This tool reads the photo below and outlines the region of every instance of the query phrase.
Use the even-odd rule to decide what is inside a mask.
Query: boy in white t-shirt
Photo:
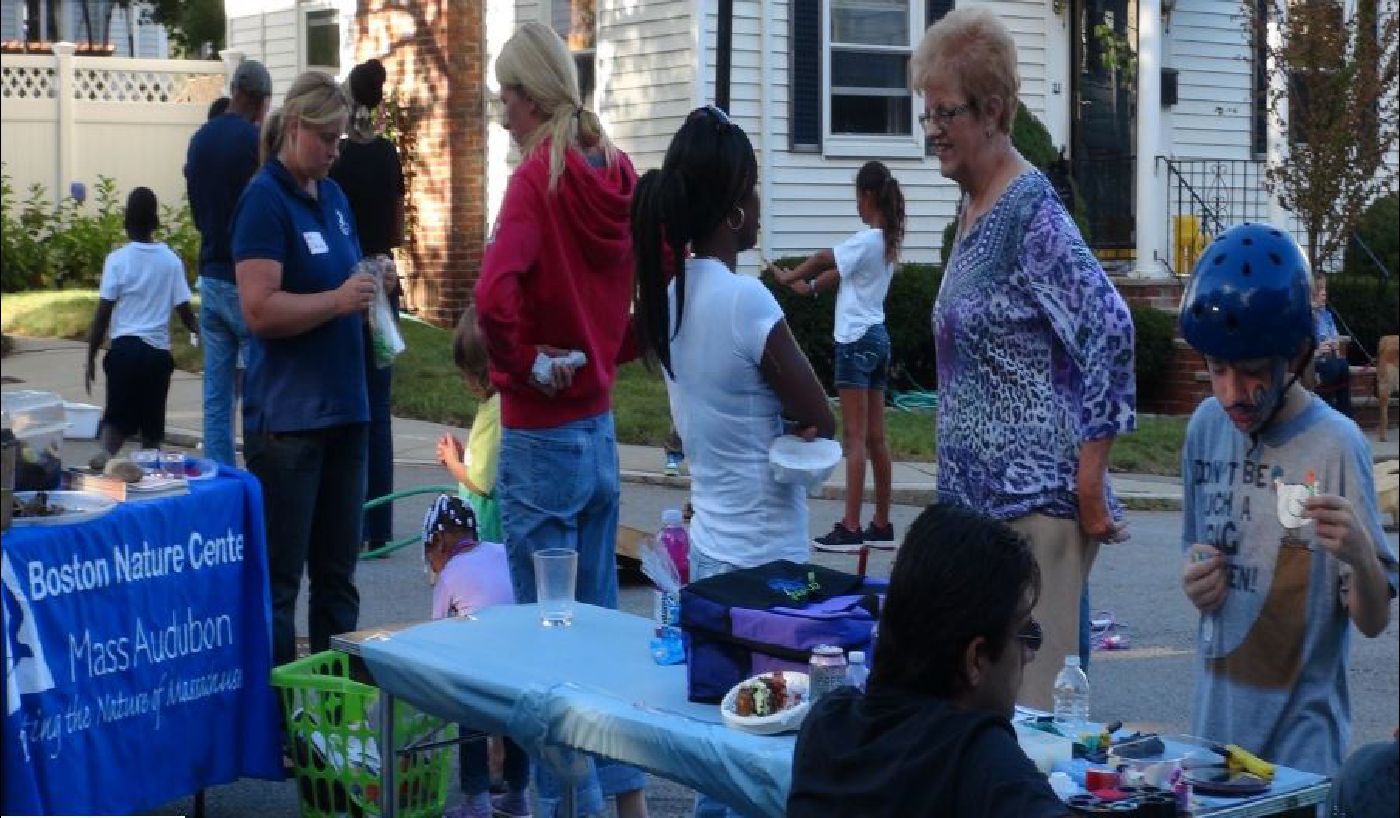
[[[832,249],[819,250],[792,270],[771,266],[776,279],[801,295],[815,295],[838,284],[834,327],[835,357],[834,378],[841,406],[847,492],[844,517],[836,522],[831,532],[813,540],[813,547],[824,551],[857,552],[869,547],[891,549],[898,547],[890,517],[892,463],[885,435],[884,407],[892,345],[885,325],[884,306],[905,228],[904,198],[898,182],[882,162],[868,161],[856,174],[856,210],[866,227]],[[867,458],[874,472],[875,508],[869,527],[860,526]]]
[[[470,506],[460,498],[445,494],[439,495],[425,516],[423,532],[425,566],[433,583],[432,612],[433,619],[471,615],[488,606],[515,603],[505,548],[501,543],[480,540],[477,518]],[[459,752],[459,778],[465,802],[445,812],[446,818],[490,818],[494,814],[515,818],[529,818],[530,812],[525,792],[529,774],[529,758],[522,749],[507,737],[503,739],[506,792],[493,798],[489,792],[490,777],[486,736],[462,743]],[[464,736],[475,731],[462,725]]]
[[[173,366],[169,328],[172,308],[192,335],[196,335],[199,327],[189,304],[191,296],[182,261],[166,244],[154,241],[153,234],[159,226],[157,198],[149,188],[137,187],[130,192],[124,212],[124,224],[130,243],[112,252],[106,259],[99,288],[99,300],[90,329],[84,386],[90,396],[98,348],[110,329],[111,343],[102,365],[107,378],[106,406],[100,429],[101,452],[89,464],[95,469],[101,469],[129,437],[139,435],[144,448],[158,447],[164,437],[166,403]]]

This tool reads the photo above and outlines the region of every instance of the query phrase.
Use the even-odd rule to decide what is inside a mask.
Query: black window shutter
[[[940,20],[955,7],[955,0],[928,0],[926,7],[926,25],[931,26]]]
[[[801,152],[815,152],[821,149],[822,96],[820,11],[820,0],[793,0],[790,9],[791,40],[789,141],[791,150]]]

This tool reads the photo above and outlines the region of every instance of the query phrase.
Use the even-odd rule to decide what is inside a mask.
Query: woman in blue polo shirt
[[[309,637],[312,652],[328,649],[331,635],[357,629],[359,598],[354,582],[366,481],[368,403],[364,368],[363,315],[375,292],[374,279],[366,273],[351,274],[361,255],[351,210],[341,189],[326,177],[335,160],[351,107],[350,100],[329,75],[306,71],[293,82],[281,109],[268,116],[262,135],[263,166],[246,187],[235,212],[232,241],[239,298],[251,336],[244,395],[245,459],[263,487],[273,614],[274,661],[281,664],[296,658],[294,610],[304,567],[309,575]]]

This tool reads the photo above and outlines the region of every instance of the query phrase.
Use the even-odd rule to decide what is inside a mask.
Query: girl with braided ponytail
[[[898,182],[882,162],[867,161],[856,176],[856,211],[866,226],[835,248],[818,251],[792,270],[770,267],[778,281],[800,294],[816,296],[820,291],[837,285],[835,328],[835,381],[842,411],[847,488],[844,518],[836,522],[831,533],[813,540],[816,549],[830,551],[858,551],[867,547],[895,549],[896,542],[889,514],[891,499],[891,459],[885,436],[884,406],[891,346],[884,320],[884,304],[905,230],[904,198]],[[870,525],[862,531],[860,521],[867,456],[874,470],[875,510]]]
[[[759,223],[756,160],[748,137],[722,110],[709,106],[692,112],[672,140],[661,168],[642,177],[632,204],[632,231],[636,272],[635,312],[639,341],[664,369],[672,415],[692,463],[691,579],[696,579],[781,558],[805,563],[809,555],[806,500],[801,487],[774,482],[767,460],[770,443],[784,431],[784,416],[809,436],[834,434],[834,419],[819,381],[795,341],[776,300],[757,278],[736,273],[737,254],[755,246]]]

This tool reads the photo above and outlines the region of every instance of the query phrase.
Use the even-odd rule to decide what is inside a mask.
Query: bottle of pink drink
[[[689,542],[681,511],[675,508],[667,508],[662,515],[662,527],[658,534],[658,540],[676,566],[682,585],[687,584],[689,580]]]

